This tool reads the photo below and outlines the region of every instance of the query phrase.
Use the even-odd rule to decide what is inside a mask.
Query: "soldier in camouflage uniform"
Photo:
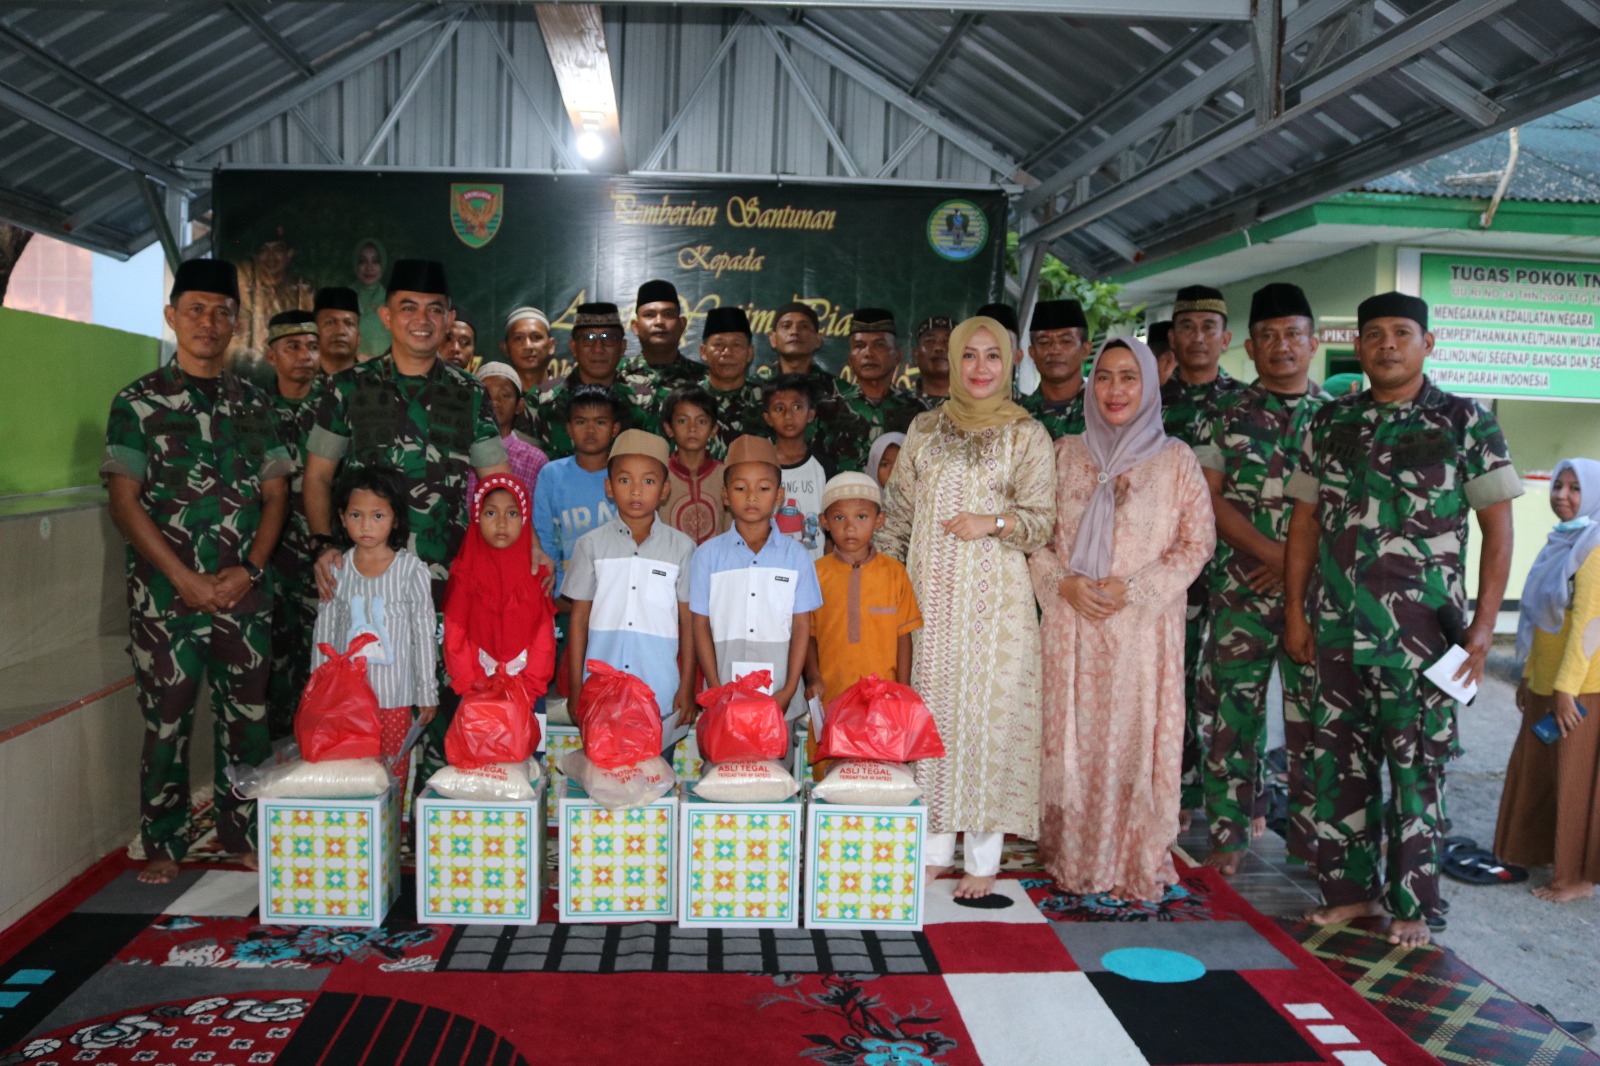
[[[778,355],[778,365],[759,367],[751,377],[759,395],[759,388],[791,372],[805,377],[816,402],[817,417],[807,427],[806,440],[811,450],[830,471],[855,468],[839,466],[842,458],[871,447],[870,428],[845,402],[841,393],[842,385],[837,377],[813,362],[823,343],[818,315],[809,305],[796,301],[780,306],[775,313],[774,328],[768,335],[768,343]],[[752,433],[772,439],[772,433],[762,417],[766,406],[758,399],[755,413],[760,426]]]
[[[1227,326],[1227,306],[1219,290],[1197,285],[1180,289],[1175,298],[1170,339],[1178,362],[1178,371],[1161,389],[1163,423],[1166,434],[1194,447],[1202,425],[1209,420],[1213,403],[1221,396],[1244,388],[1218,365],[1222,353],[1231,345],[1232,335]],[[1188,590],[1185,632],[1186,726],[1184,751],[1181,824],[1187,827],[1191,811],[1202,804],[1201,766],[1202,754],[1198,739],[1197,688],[1200,661],[1207,625],[1206,613],[1210,576],[1209,566]]]
[[[354,290],[346,287],[330,287],[317,290],[314,301],[313,312],[316,329],[321,374],[330,376],[356,365],[360,341],[360,301]]]
[[[1312,418],[1287,492],[1294,500],[1287,549],[1285,645],[1297,662],[1317,665],[1319,704],[1313,768],[1319,837],[1316,870],[1325,905],[1307,917],[1323,925],[1390,911],[1390,942],[1413,947],[1430,939],[1425,919],[1439,914],[1438,872],[1444,765],[1456,749],[1455,704],[1420,673],[1458,639],[1469,655],[1456,677],[1474,683],[1481,677],[1507,581],[1512,541],[1511,500],[1523,491],[1496,420],[1474,401],[1442,392],[1423,375],[1424,360],[1433,347],[1425,302],[1392,292],[1364,300],[1358,310],[1357,355],[1371,389],[1327,402]],[[1465,632],[1453,634],[1466,605],[1462,560],[1469,512],[1475,512],[1482,535],[1475,615]],[[1379,873],[1384,823],[1388,826],[1387,877]],[[1388,766],[1391,798],[1385,810],[1381,770]]]
[[[659,403],[650,373],[637,372],[629,378],[618,372],[626,338],[615,303],[596,302],[578,305],[570,342],[576,368],[563,379],[547,381],[537,394],[527,399],[530,426],[527,438],[553,461],[575,454],[566,426],[570,412],[570,392],[582,383],[604,386],[619,400],[626,415],[622,428],[641,428],[653,433],[659,430],[657,409]]]
[[[1301,289],[1276,282],[1253,293],[1246,350],[1258,370],[1257,380],[1246,389],[1219,397],[1194,449],[1211,490],[1219,542],[1209,575],[1208,609],[1210,628],[1203,655],[1199,688],[1199,736],[1204,754],[1203,787],[1211,851],[1205,862],[1231,877],[1253,838],[1265,831],[1265,760],[1268,684],[1275,664],[1280,671],[1289,775],[1288,853],[1308,863],[1315,862],[1314,802],[1306,764],[1311,752],[1315,672],[1292,661],[1283,651],[1283,547],[1292,502],[1283,492],[1297,461],[1305,428],[1326,397],[1308,376],[1317,345],[1311,309]]]
[[[729,445],[740,436],[754,434],[764,435],[769,431],[763,417],[764,408],[760,386],[746,376],[754,353],[750,323],[744,311],[736,307],[713,308],[706,317],[700,350],[706,376],[700,383],[718,404],[716,433],[708,444],[708,454],[719,460],[724,459]]]
[[[393,338],[390,353],[335,376],[325,387],[307,447],[305,501],[309,525],[317,546],[316,579],[322,597],[331,597],[342,556],[332,538],[332,480],[340,462],[393,467],[401,473],[408,486],[409,549],[429,567],[436,610],[441,607],[449,567],[464,536],[468,514],[467,474],[474,469],[480,478],[511,471],[488,392],[477,379],[437,357],[451,319],[444,270],[437,262],[398,259],[391,269],[381,315]],[[439,746],[450,715],[443,704],[431,725],[419,772],[419,781],[441,763]],[[535,541],[535,561],[555,569]]]
[[[640,354],[625,361],[618,370],[624,378],[637,380],[649,388],[654,397],[654,409],[674,388],[701,383],[707,367],[683,355],[679,347],[688,325],[676,288],[671,282],[657,279],[645,282],[637,291],[632,327],[640,345]]]
[[[854,446],[841,450],[837,456],[820,455],[823,466],[831,472],[861,471],[865,466],[872,441],[885,432],[906,432],[914,418],[928,409],[927,403],[914,391],[893,385],[901,358],[892,312],[879,308],[860,308],[853,313],[849,328],[849,362],[856,381],[840,386],[840,395],[862,427],[851,441]],[[818,421],[824,417],[819,405]]]
[[[917,369],[916,393],[930,411],[948,401],[950,372],[949,349],[950,336],[955,324],[954,320],[948,316],[936,315],[927,318],[918,325],[914,333],[913,355]]]
[[[298,701],[308,676],[318,599],[313,571],[314,549],[304,507],[303,478],[307,440],[315,421],[320,390],[318,327],[314,313],[291,311],[274,316],[268,327],[267,358],[277,377],[270,401],[276,437],[294,466],[288,480],[288,518],[270,560],[274,597],[271,639],[271,665],[267,701],[269,732],[274,740],[291,735]]]
[[[1083,366],[1091,351],[1087,319],[1078,300],[1064,299],[1037,302],[1030,321],[1028,354],[1039,374],[1039,388],[1018,400],[1019,405],[1044,426],[1053,441],[1067,435],[1079,435],[1085,432],[1085,394]]]
[[[275,440],[266,395],[224,366],[238,318],[238,274],[226,261],[196,260],[179,265],[164,318],[178,339],[174,361],[126,386],[111,403],[101,472],[110,493],[110,515],[129,544],[127,558],[131,652],[145,731],[140,767],[141,837],[148,862],[140,881],[170,883],[188,846],[190,736],[202,675],[208,676],[217,727],[214,735],[217,830],[221,846],[254,864],[254,804],[236,799],[224,774],[229,764],[256,765],[270,750],[265,711],[273,586],[264,572],[286,517],[289,458]]]

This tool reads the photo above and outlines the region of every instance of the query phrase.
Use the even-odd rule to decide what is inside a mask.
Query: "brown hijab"
[[[951,333],[949,349],[951,355],[950,398],[941,408],[960,430],[971,432],[1004,426],[1030,417],[1024,409],[1011,400],[1014,356],[1008,331],[995,319],[983,316],[964,319]],[[960,371],[961,355],[975,333],[986,328],[995,338],[1002,357],[1002,379],[994,393],[983,399],[973,398],[968,391]]]

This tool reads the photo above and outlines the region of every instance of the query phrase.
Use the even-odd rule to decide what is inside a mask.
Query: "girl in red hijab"
[[[529,492],[520,480],[510,474],[496,474],[479,481],[472,501],[470,526],[450,571],[444,606],[444,650],[452,689],[463,696],[497,671],[520,678],[531,701],[542,697],[556,668],[553,603],[532,563],[533,538],[522,535],[531,515]]]

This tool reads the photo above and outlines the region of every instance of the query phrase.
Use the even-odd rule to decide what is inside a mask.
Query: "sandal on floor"
[[[1512,884],[1526,881],[1530,875],[1525,868],[1501,863],[1492,853],[1480,848],[1455,847],[1449,850],[1441,866],[1442,872],[1453,879],[1464,883],[1478,885]]]

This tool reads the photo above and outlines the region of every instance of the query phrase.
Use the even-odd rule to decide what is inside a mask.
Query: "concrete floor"
[[[1560,1019],[1600,1022],[1600,898],[1560,906],[1543,902],[1530,895],[1529,888],[1549,881],[1549,868],[1532,869],[1530,880],[1520,885],[1472,886],[1445,878],[1442,891],[1451,905],[1447,928],[1437,942],[1525,1003],[1543,1005]],[[1446,793],[1453,834],[1470,837],[1491,848],[1507,758],[1522,719],[1514,704],[1515,664],[1508,644],[1495,652],[1477,699],[1460,714],[1463,756],[1451,765]],[[1315,878],[1285,860],[1282,840],[1270,833],[1252,849],[1232,883],[1258,910],[1273,916],[1296,916],[1318,901]],[[1207,853],[1203,821],[1197,818],[1195,825],[1179,842],[1197,860]],[[1590,1037],[1588,1044],[1600,1051],[1600,1037]]]

